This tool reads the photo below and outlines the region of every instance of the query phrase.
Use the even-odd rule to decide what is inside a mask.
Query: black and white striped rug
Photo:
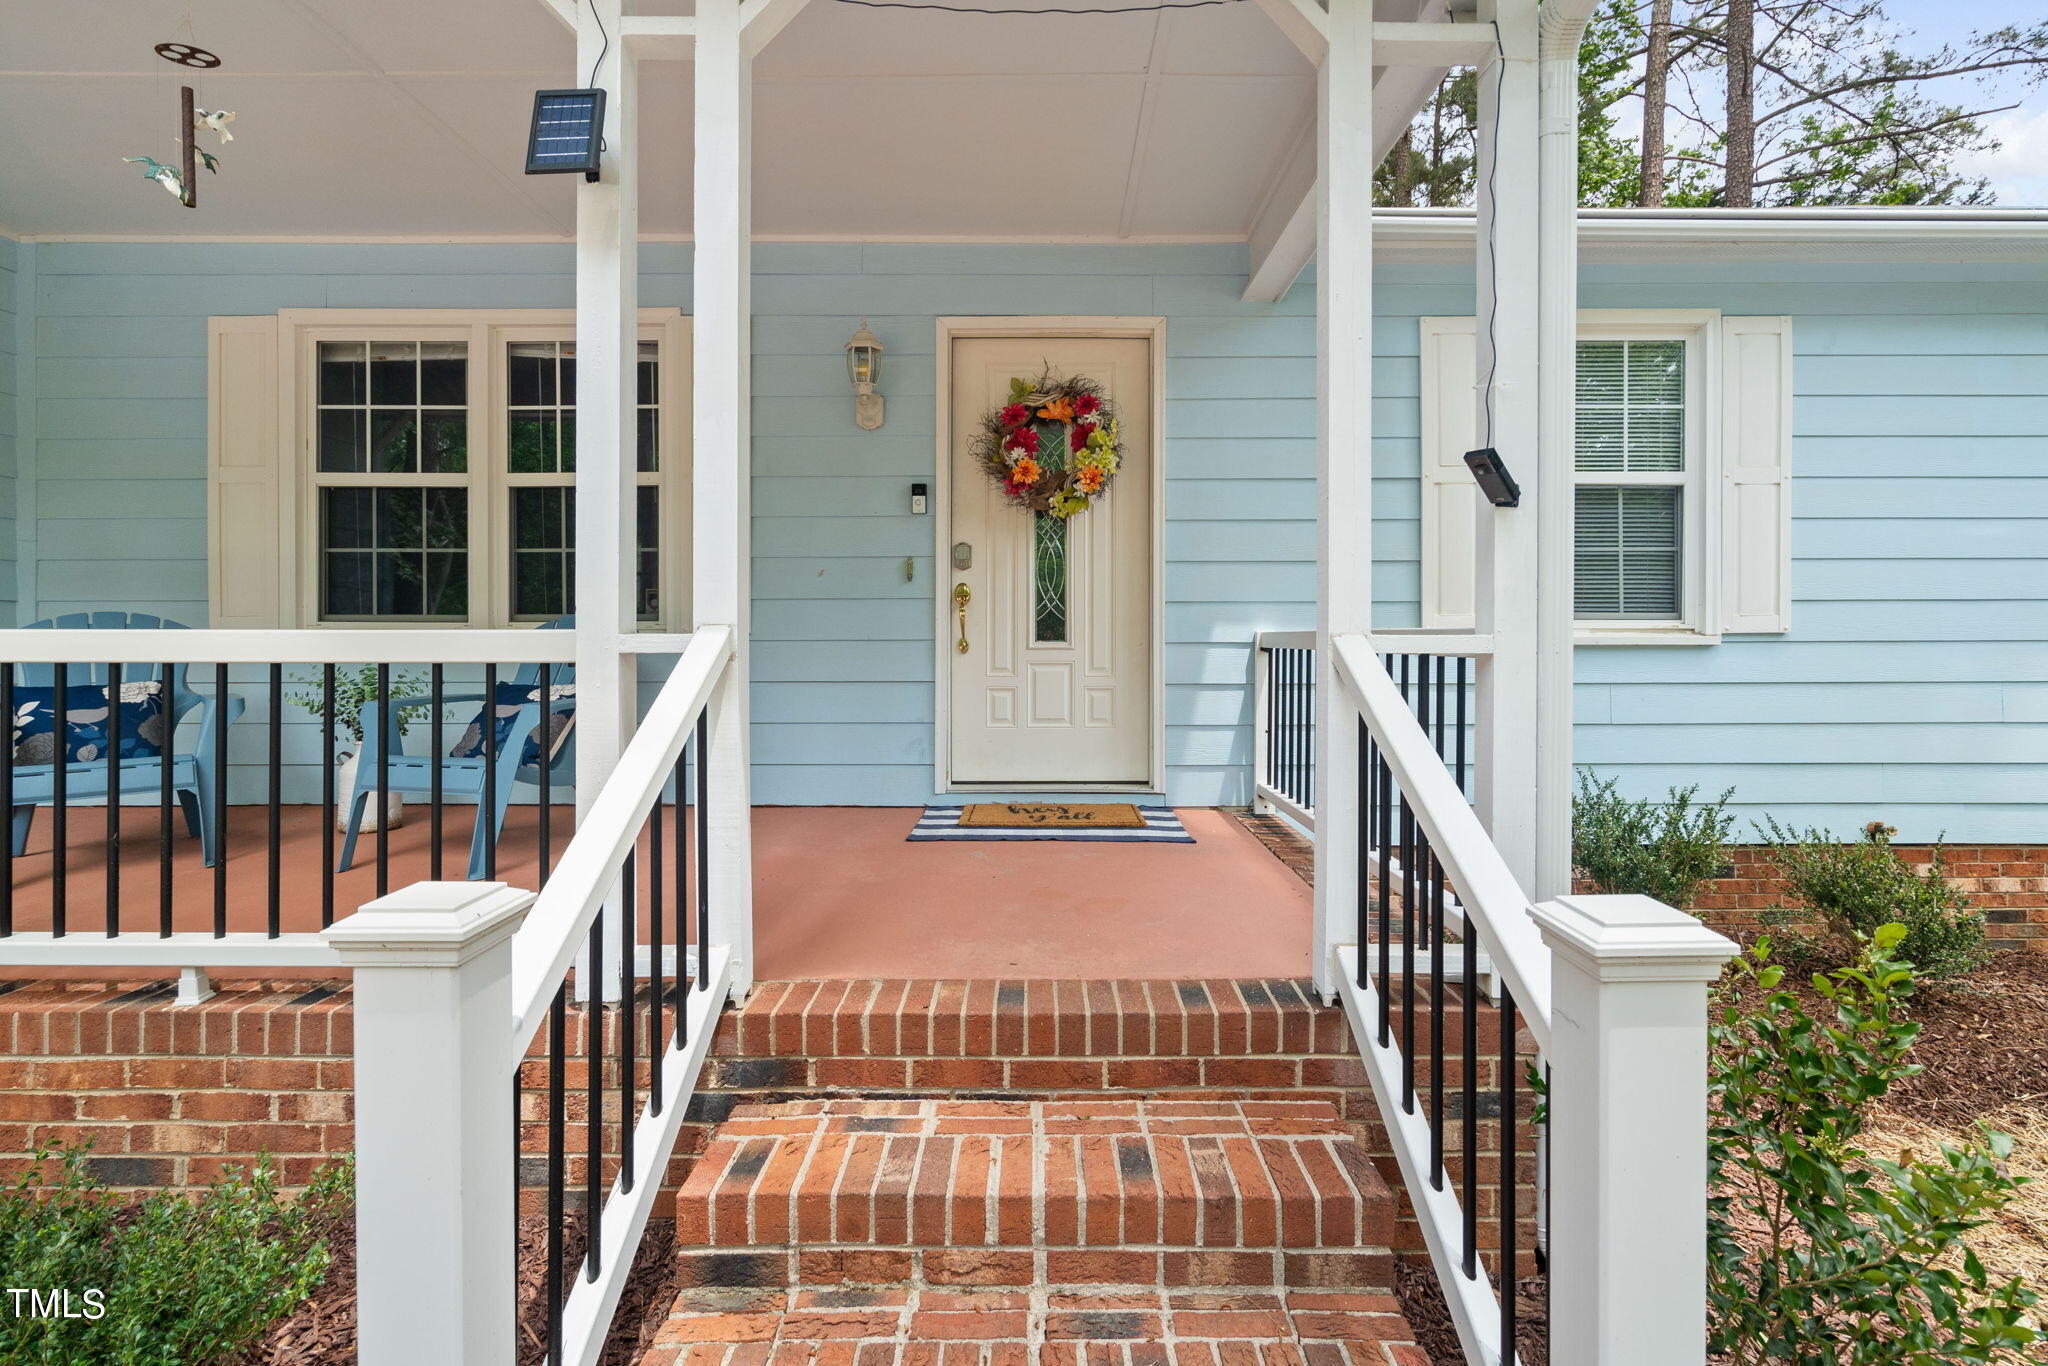
[[[928,806],[907,838],[911,842],[932,841],[1063,841],[1068,842],[1195,843],[1194,836],[1190,835],[1169,806],[1137,806],[1145,822],[1144,828],[964,828],[959,824],[965,805]]]

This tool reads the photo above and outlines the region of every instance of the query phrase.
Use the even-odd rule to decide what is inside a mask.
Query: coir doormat
[[[928,806],[907,838],[911,841],[989,841],[1022,840],[1094,842],[1195,843],[1169,806],[1141,806],[1125,803],[1081,804],[1055,803],[978,803],[961,806]]]
[[[1135,829],[1144,828],[1144,820],[1134,803],[977,803],[964,806],[959,822],[962,827],[985,829],[1089,829],[1104,828]]]

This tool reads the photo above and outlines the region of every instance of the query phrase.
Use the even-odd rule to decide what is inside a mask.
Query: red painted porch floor
[[[1178,811],[1196,844],[1094,844],[1051,842],[908,843],[917,808],[762,808],[754,811],[757,979],[1010,977],[1112,979],[1297,978],[1308,974],[1311,891],[1227,812],[1190,807]],[[284,932],[318,930],[321,904],[321,822],[318,807],[286,807],[281,818],[280,919]],[[72,933],[105,934],[107,913],[104,807],[76,807],[68,817],[65,901],[67,926]],[[261,931],[269,900],[265,808],[235,807],[230,812],[226,904],[229,930]],[[123,932],[155,932],[160,909],[157,813],[153,807],[123,811],[119,913]],[[13,924],[20,930],[49,930],[54,892],[49,811],[37,812],[27,853],[13,861]],[[179,824],[173,837],[172,882],[175,929],[202,933],[213,926],[214,877]],[[427,813],[414,805],[389,841],[389,884],[396,888],[429,875]],[[514,808],[500,850],[498,877],[515,885],[534,886],[537,831],[533,808]],[[376,894],[375,835],[363,834],[355,869],[335,877],[335,913],[344,914]],[[466,866],[472,807],[449,807],[444,830],[444,874],[459,877]],[[556,856],[569,838],[573,815],[561,808],[550,821]],[[107,973],[1,970],[0,976],[97,976]]]

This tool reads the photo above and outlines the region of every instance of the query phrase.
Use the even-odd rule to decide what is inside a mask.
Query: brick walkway
[[[1318,1292],[1268,1293],[1129,1289],[1076,1292],[1040,1287],[966,1290],[906,1286],[797,1290],[699,1290],[684,1292],[642,1366],[1031,1366],[1429,1366],[1392,1296]]]

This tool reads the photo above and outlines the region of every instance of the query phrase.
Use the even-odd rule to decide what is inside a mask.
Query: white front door
[[[956,338],[951,353],[951,546],[940,547],[940,562],[952,571],[940,581],[950,624],[951,781],[1041,787],[1093,784],[1149,785],[1152,780],[1153,538],[1150,341],[1143,338]],[[1013,505],[968,451],[984,413],[1008,401],[1012,377],[1034,380],[1049,367],[1063,376],[1084,376],[1098,383],[1117,410],[1122,446],[1120,470],[1094,506],[1064,521]],[[964,621],[955,600],[961,585],[968,590]]]

